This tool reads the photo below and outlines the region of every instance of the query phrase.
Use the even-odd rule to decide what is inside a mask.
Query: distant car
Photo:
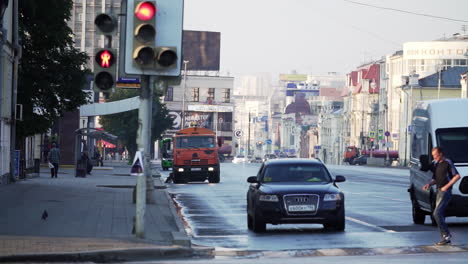
[[[247,193],[247,216],[248,228],[256,232],[262,232],[266,230],[266,224],[316,223],[323,224],[325,228],[343,231],[345,227],[345,211],[344,194],[337,187],[336,183],[345,181],[345,177],[340,175],[333,178],[323,163],[316,160],[306,159],[275,159],[263,163],[257,175],[248,178],[247,181],[251,184]]]
[[[271,159],[277,159],[278,157],[274,154],[265,154],[263,160],[263,162],[265,162]]]
[[[350,165],[363,165],[367,164],[367,156],[363,155],[360,156],[350,161]]]
[[[237,157],[236,155],[232,161],[232,163],[245,163],[246,161],[246,159],[244,155],[238,155]]]
[[[295,155],[288,155],[287,158],[297,158],[297,156]]]
[[[262,159],[259,157],[255,157],[251,159],[250,158],[249,163],[262,163]]]

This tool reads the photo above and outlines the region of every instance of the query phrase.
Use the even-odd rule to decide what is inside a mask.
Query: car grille
[[[459,188],[461,193],[466,194],[468,194],[468,176],[465,176],[462,180],[460,184],[460,187]]]
[[[208,165],[208,160],[206,159],[196,159],[192,160],[184,160],[184,165]]]
[[[283,200],[284,198],[284,203],[286,211],[289,215],[309,215],[314,214],[317,212],[319,204],[319,196],[315,194],[295,194],[293,195],[284,195]]]

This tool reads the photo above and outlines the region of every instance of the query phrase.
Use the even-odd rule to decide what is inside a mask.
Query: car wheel
[[[412,196],[411,201],[412,199],[412,215],[414,224],[424,224],[425,220],[425,212],[421,210],[419,206]]]
[[[248,213],[247,216],[247,225],[249,230],[253,230],[253,222],[252,218]]]
[[[328,230],[344,231],[345,229],[345,213],[343,208],[338,214],[335,221],[328,223],[323,224],[324,228]]]
[[[252,230],[256,233],[259,233],[267,231],[266,230],[266,224],[261,217],[259,217],[255,212],[252,218],[253,222]]]

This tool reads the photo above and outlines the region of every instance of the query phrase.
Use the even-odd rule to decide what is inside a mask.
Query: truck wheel
[[[220,172],[218,171],[216,172],[215,172],[208,177],[209,183],[219,183],[220,181]]]
[[[174,178],[173,180],[175,184],[182,184],[187,182],[187,181],[182,173],[174,173]]]

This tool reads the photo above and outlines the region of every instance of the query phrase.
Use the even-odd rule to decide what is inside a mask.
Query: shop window
[[[192,102],[199,102],[199,88],[191,88],[191,96]]]

